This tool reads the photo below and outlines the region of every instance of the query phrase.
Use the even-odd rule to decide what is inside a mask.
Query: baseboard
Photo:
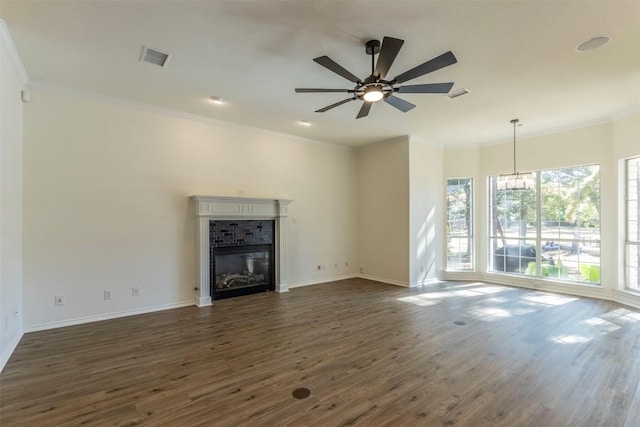
[[[363,274],[359,274],[355,277],[357,277],[369,280],[380,282],[397,286],[406,287],[410,287],[410,284],[406,282],[403,282],[391,279],[383,278],[375,276],[367,275]]]
[[[7,347],[3,349],[2,353],[0,356],[0,373],[3,369],[18,345],[24,333],[20,330],[14,339]]]
[[[619,290],[615,294],[614,301],[640,310],[640,294],[634,293],[636,292],[624,291]]]
[[[99,321],[108,320],[124,317],[142,314],[194,305],[194,301],[183,301],[183,302],[167,304],[117,312],[71,319],[67,320],[40,324],[25,327],[24,331],[25,333],[45,330],[88,323]]]
[[[314,285],[342,280],[351,279],[359,276],[353,274],[347,274],[345,275],[335,276],[318,279],[310,281],[300,282],[288,285],[288,290],[295,288]]]

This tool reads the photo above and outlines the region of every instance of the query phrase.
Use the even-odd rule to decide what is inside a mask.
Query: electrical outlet
[[[140,296],[140,287],[138,286],[133,286],[132,289],[132,296],[137,297],[135,296]]]
[[[54,306],[63,306],[64,304],[64,296],[55,296],[54,299]]]
[[[112,298],[112,291],[110,290],[104,290],[104,300],[111,300]]]

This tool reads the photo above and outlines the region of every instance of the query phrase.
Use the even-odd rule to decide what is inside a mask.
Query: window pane
[[[447,257],[447,270],[451,271],[462,270],[473,270],[473,241],[472,226],[473,222],[472,217],[473,208],[472,204],[473,196],[473,187],[471,178],[447,179],[447,244],[448,248]]]
[[[625,282],[628,289],[640,291],[640,210],[639,206],[640,194],[640,157],[626,160],[626,205],[626,231],[625,254]]]
[[[571,241],[562,241],[552,247],[548,246],[542,248],[541,267],[541,277],[557,278],[569,281],[587,282],[592,284],[596,284],[600,283],[600,246],[598,242],[573,240]]]
[[[638,245],[627,244],[626,247],[625,267],[626,283],[628,288],[635,290],[640,290],[640,246]]]
[[[533,268],[535,269],[536,254],[535,241],[529,241],[517,239],[491,239],[491,245],[496,249],[492,251],[491,264],[491,271],[520,274],[532,274],[527,271],[531,262],[534,264]]]
[[[490,177],[490,271],[535,276],[545,278],[596,284],[600,283],[600,178],[598,165],[592,165],[541,171],[536,174],[538,188],[524,191],[497,191],[497,177]],[[536,220],[538,205],[540,209],[540,226]]]
[[[599,252],[600,230],[600,191],[599,166],[593,165],[542,171],[540,175],[541,209],[541,240],[542,255],[540,276],[592,283],[600,283],[599,274],[600,256]]]
[[[489,181],[491,202],[490,209],[490,260],[489,271],[516,274],[530,274],[527,269],[532,261],[535,265],[537,232],[536,225],[536,190],[535,185],[529,190],[497,190],[497,177],[490,177]]]

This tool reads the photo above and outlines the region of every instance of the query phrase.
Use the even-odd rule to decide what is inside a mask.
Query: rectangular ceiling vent
[[[467,94],[471,91],[466,88],[463,88],[456,91],[449,93],[448,95],[451,99]]]
[[[143,46],[142,52],[139,60],[146,62],[157,65],[162,67],[166,67],[171,57],[171,55],[149,47]]]

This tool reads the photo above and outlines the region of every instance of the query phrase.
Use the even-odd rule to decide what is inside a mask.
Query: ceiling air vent
[[[143,46],[143,47],[140,59],[142,61],[157,65],[162,67],[166,67],[171,57],[171,55],[149,47]]]
[[[448,95],[451,99],[464,95],[470,93],[470,89],[469,91],[467,88],[463,88],[456,91],[452,92],[451,91]]]

